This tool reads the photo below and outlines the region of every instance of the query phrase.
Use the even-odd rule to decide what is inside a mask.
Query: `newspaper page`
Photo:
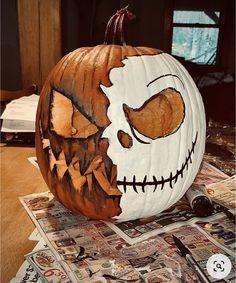
[[[50,193],[42,193],[21,198],[23,204],[44,237],[54,255],[57,262],[63,262],[67,265],[66,272],[72,271],[75,277],[71,276],[73,282],[134,282],[151,282],[154,280],[168,280],[170,282],[182,282],[183,274],[187,274],[192,280],[187,282],[198,282],[192,271],[187,265],[180,264],[182,258],[172,258],[164,254],[169,245],[160,238],[154,239],[149,242],[140,243],[132,247],[127,243],[104,223],[99,221],[90,221],[83,216],[73,215],[54,199]],[[185,271],[181,270],[184,265]]]
[[[220,203],[229,208],[236,208],[236,175],[233,176],[219,182],[214,183],[206,185],[206,191],[211,198],[217,202]]]
[[[102,222],[96,221],[90,221],[85,217],[81,215],[74,215],[57,201],[53,197],[51,193],[41,193],[20,198],[24,206],[53,253],[56,259],[64,268],[72,282],[116,282],[117,279],[125,281],[130,280],[139,280],[140,274],[131,266],[129,262],[120,256],[117,249],[122,246],[126,246],[125,240],[116,237],[114,232],[107,227],[107,229],[101,226]],[[99,231],[101,228],[101,234]],[[106,235],[106,241],[104,235]]]
[[[15,277],[11,279],[10,283],[28,283],[32,282],[37,283],[43,283],[43,282],[40,278],[40,276],[35,270],[31,264],[26,260],[24,262],[18,271]]]
[[[199,185],[206,185],[218,182],[223,180],[229,177],[229,176],[224,173],[214,166],[205,161],[203,161],[201,165],[198,173],[194,181],[194,184]]]
[[[39,164],[38,166],[37,158],[34,156],[30,157],[27,158],[29,162],[37,168],[39,169]]]
[[[43,282],[47,283],[54,282],[67,283],[71,283],[71,281],[66,273],[64,269],[56,259],[54,255],[51,250],[47,248],[48,249],[43,249],[32,252],[26,255],[25,257],[34,269],[39,274],[42,281]]]
[[[31,264],[26,260],[25,260],[19,269],[17,273],[14,278],[11,279],[10,283],[28,283],[32,282],[36,283],[40,283],[44,282],[40,279],[40,276]],[[33,251],[36,251],[47,247],[46,243],[45,242],[41,236],[40,237],[36,228],[32,233],[29,238],[29,240],[38,241],[38,242]]]
[[[92,221],[81,215],[74,215],[64,207],[53,197],[50,192],[31,195],[19,198],[45,240],[54,256],[55,263],[61,265],[71,281],[72,282],[87,282],[95,283],[106,282],[108,283],[115,282],[199,282],[199,280],[186,263],[185,259],[180,256],[176,248],[173,244],[172,233],[184,240],[183,236],[187,237],[185,244],[189,245],[195,243],[192,247],[192,251],[197,260],[204,266],[208,257],[215,252],[226,253],[215,245],[195,227],[185,225],[173,231],[168,231],[145,241],[131,245],[128,243],[103,222],[97,221]],[[202,245],[197,244],[201,240]]]
[[[157,235],[161,233],[178,227],[184,224],[189,223],[193,223],[197,221],[202,218],[197,217],[195,213],[190,206],[188,202],[185,198],[183,198],[169,209],[157,215],[147,218],[139,219],[131,221],[127,221],[119,223],[114,223],[106,222],[106,224],[118,234],[126,240],[129,244],[133,244],[144,240],[150,237]],[[221,213],[228,209],[223,206],[217,203],[213,202],[213,211],[212,215],[203,219],[213,219],[218,217]]]
[[[220,282],[224,283],[235,282],[236,278],[236,274],[235,255],[227,253],[218,246],[211,242],[210,239],[203,234],[201,232],[197,227],[193,227],[188,225],[185,225],[181,227],[159,235],[165,241],[175,248],[175,244],[172,235],[174,235],[181,240],[184,244],[191,252],[194,258],[205,272],[206,275],[208,275],[208,279],[212,282]],[[231,272],[227,277],[220,281],[213,278],[209,275],[206,269],[206,264],[208,259],[215,254],[223,254],[227,256],[231,260],[232,266]]]
[[[224,216],[222,216],[222,217],[215,220],[209,221],[203,220],[205,221],[197,221],[195,224],[199,227],[213,240],[217,242],[226,249],[231,252],[234,253],[236,252],[236,240],[235,225],[228,217]]]
[[[145,241],[129,246],[120,250],[121,255],[127,259],[136,270],[138,270],[144,280],[143,282],[190,282],[200,282],[196,276],[193,271],[186,263],[185,259],[178,254],[176,247],[171,246],[170,244],[160,237],[156,236]]]

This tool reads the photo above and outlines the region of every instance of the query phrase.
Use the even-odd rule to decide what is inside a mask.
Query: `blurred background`
[[[158,48],[175,56],[183,63],[194,79],[202,95],[206,110],[207,116],[221,122],[229,124],[235,124],[235,0],[198,1],[180,0],[133,0],[128,1],[120,0],[1,0],[1,89],[10,90],[15,90],[23,88],[33,83],[37,84],[40,90],[51,68],[67,53],[82,46],[92,46],[103,43],[106,25],[109,19],[117,10],[128,5],[130,9],[137,17],[126,26],[126,43],[135,46],[145,46]]]

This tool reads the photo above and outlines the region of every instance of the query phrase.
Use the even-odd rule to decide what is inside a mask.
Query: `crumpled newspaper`
[[[234,175],[236,173],[235,160],[236,162],[235,141],[235,127],[230,125],[223,124],[212,120],[210,120],[207,126],[206,149],[205,147],[204,161],[208,162],[219,169],[226,174],[230,176]]]

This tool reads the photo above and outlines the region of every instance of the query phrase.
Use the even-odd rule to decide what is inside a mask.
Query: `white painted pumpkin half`
[[[190,76],[183,66],[170,55],[153,48],[127,46],[111,44],[105,44],[92,47],[80,48],[68,54],[53,68],[44,85],[40,97],[36,121],[36,153],[41,172],[50,190],[61,203],[75,213],[81,213],[91,218],[113,221],[123,221],[152,216],[170,207],[183,196],[192,183],[198,171],[203,156],[205,143],[205,117],[203,103],[198,90]]]

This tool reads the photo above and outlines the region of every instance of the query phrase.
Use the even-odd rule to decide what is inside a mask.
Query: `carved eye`
[[[99,129],[92,123],[72,104],[71,100],[56,90],[53,90],[52,95],[51,107],[50,124],[50,129],[60,135],[66,138],[86,138],[91,135],[95,134]]]
[[[131,127],[144,136],[154,140],[155,139],[169,135],[176,131],[180,126],[183,121],[184,117],[184,103],[181,96],[179,92],[172,88],[168,88],[153,96],[148,100],[138,109],[134,109],[123,103],[123,109],[125,113],[127,119]]]

